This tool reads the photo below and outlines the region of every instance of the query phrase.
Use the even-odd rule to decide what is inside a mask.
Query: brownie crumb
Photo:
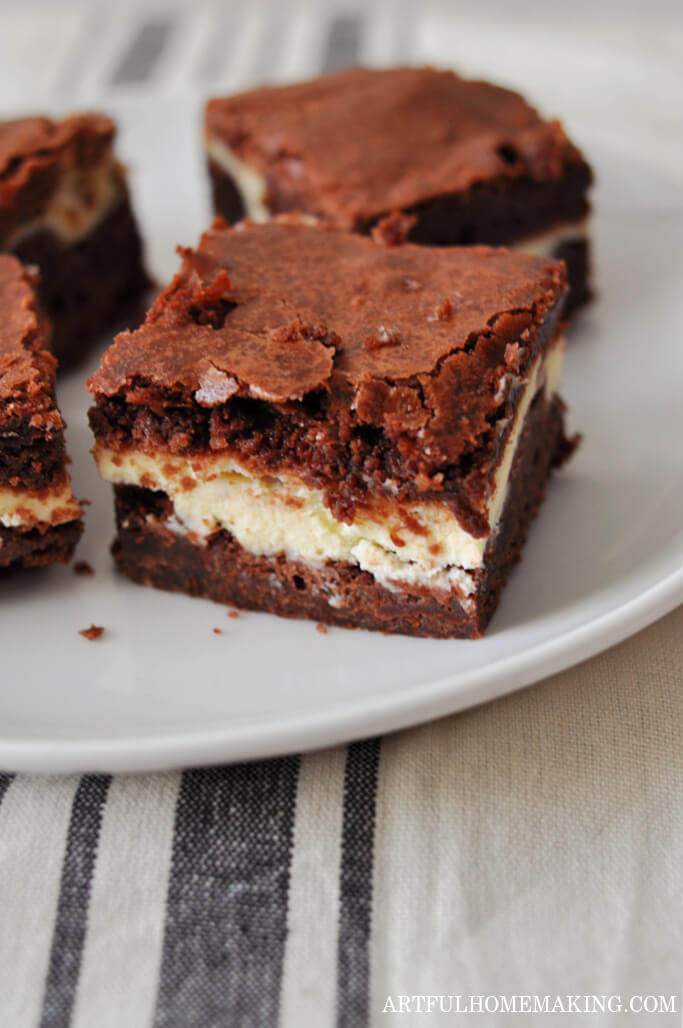
[[[527,347],[520,347],[518,342],[506,344],[504,355],[505,363],[516,372],[518,372],[521,364],[525,359],[527,355]]]
[[[79,560],[74,563],[72,567],[73,573],[77,575],[84,575],[91,576],[95,573],[93,568],[87,561]]]
[[[387,346],[391,346],[400,345],[401,341],[400,335],[396,328],[387,328],[381,325],[376,334],[366,337],[363,344],[365,350],[370,351]]]
[[[406,241],[410,231],[418,221],[417,217],[400,211],[395,211],[379,220],[371,230],[371,236],[374,242],[385,247],[391,247],[400,245]]]
[[[431,315],[429,315],[427,320],[432,322],[439,321],[447,321],[452,317],[454,310],[453,305],[449,299],[445,298],[439,305]]]
[[[88,628],[79,631],[79,634],[91,641],[99,639],[104,632],[104,627],[93,625]]]
[[[230,618],[236,619],[240,616],[237,610],[229,610],[227,613]]]
[[[321,634],[325,635],[328,634],[328,630],[326,626],[319,622],[316,626],[316,630]]]

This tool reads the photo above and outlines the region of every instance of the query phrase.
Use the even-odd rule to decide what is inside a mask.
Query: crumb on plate
[[[85,638],[92,641],[99,639],[104,632],[104,627],[92,624],[88,629],[79,630],[79,634]]]

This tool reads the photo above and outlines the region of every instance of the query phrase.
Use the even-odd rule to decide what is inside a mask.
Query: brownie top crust
[[[115,133],[115,125],[107,116],[97,113],[70,116],[58,122],[44,117],[31,117],[0,122],[0,245],[22,224],[39,216],[62,178],[70,172],[92,167],[100,163],[109,153]]]
[[[313,389],[332,389],[334,380],[343,380],[358,389],[373,381],[387,383],[435,374],[448,357],[461,357],[467,365],[480,363],[476,341],[494,330],[516,339],[527,328],[527,335],[557,305],[567,287],[562,263],[483,246],[433,249],[407,244],[393,246],[287,216],[263,225],[244,222],[230,229],[219,218],[203,237],[197,250],[181,250],[182,268],[169,287],[158,296],[139,330],[120,333],[89,384],[92,391],[112,395],[124,392],[133,403],[141,384],[158,398],[180,398],[213,408],[234,394],[280,403],[299,401]]]
[[[354,69],[303,83],[281,87],[265,87],[232,97],[209,100],[205,112],[206,137],[225,143],[239,158],[265,176],[269,188],[290,199],[288,206],[324,215],[347,228],[361,229],[386,212],[411,207],[438,196],[466,191],[478,183],[524,177],[541,180],[561,178],[571,168],[582,168],[590,180],[589,167],[557,121],[545,121],[518,93],[483,82],[464,80],[452,72],[425,68],[401,68],[385,70]]]
[[[56,429],[63,427],[60,415],[55,407],[53,394],[56,362],[47,350],[43,324],[36,309],[34,277],[13,256],[0,254],[0,424],[31,416],[33,427]]]
[[[411,493],[447,489],[446,469],[457,478],[456,461],[476,453],[483,483],[505,438],[494,426],[501,419],[507,426],[526,371],[536,354],[552,340],[567,287],[563,263],[485,247],[431,249],[409,244],[386,246],[379,232],[372,239],[310,224],[290,215],[259,226],[246,221],[231,229],[220,220],[204,235],[197,250],[182,250],[182,268],[169,287],[158,297],[138,331],[120,333],[88,384],[98,401],[90,416],[99,443],[121,448],[132,445],[188,453],[231,449],[256,462],[293,466],[332,494],[337,479],[353,477],[356,485],[340,494],[338,511],[357,502],[370,480],[400,479]]]

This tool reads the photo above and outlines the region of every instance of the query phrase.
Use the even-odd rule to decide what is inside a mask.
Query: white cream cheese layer
[[[465,531],[450,510],[436,502],[393,504],[388,501],[374,510],[359,511],[351,525],[336,520],[325,504],[322,491],[307,486],[292,474],[257,476],[233,458],[215,455],[192,459],[96,447],[95,456],[101,476],[110,483],[134,485],[166,493],[173,502],[174,516],[166,526],[176,534],[192,534],[204,540],[219,529],[227,529],[246,550],[262,556],[284,552],[289,559],[320,566],[327,561],[348,561],[371,573],[382,585],[411,584],[457,591],[465,597],[475,590],[472,574],[481,566],[488,538],[478,538]],[[549,398],[555,391],[560,373],[563,344],[559,339],[545,359],[537,359],[527,380],[503,458],[497,470],[489,502],[491,533],[495,533],[505,500],[514,455],[530,403],[541,386]]]
[[[3,247],[11,248],[17,245],[22,239],[39,231],[49,231],[68,244],[73,244],[88,235],[119,201],[122,195],[121,182],[122,171],[114,158],[110,157],[95,166],[83,169],[73,168],[64,173],[41,215],[24,224],[7,239],[3,241]]]
[[[464,532],[450,512],[438,504],[407,505],[404,509],[424,527],[424,535],[406,527],[397,511],[381,520],[368,514],[359,514],[351,525],[336,520],[324,503],[323,492],[309,487],[293,476],[255,476],[233,459],[216,457],[192,461],[169,456],[165,460],[138,452],[120,453],[105,449],[95,451],[101,477],[115,484],[130,484],[164,492],[173,500],[174,516],[167,526],[176,534],[193,533],[203,540],[219,529],[227,529],[245,549],[261,556],[284,552],[289,559],[320,566],[327,561],[344,561],[356,564],[385,585],[392,580],[460,590],[467,596],[474,588],[469,574],[461,569],[478,567],[486,540],[476,539]],[[439,546],[438,556],[431,553],[429,546]]]
[[[209,158],[231,178],[240,195],[245,213],[245,217],[249,218],[255,222],[265,222],[270,219],[271,213],[266,203],[267,185],[265,178],[239,158],[232,149],[222,142],[209,137],[206,141],[206,151]]]
[[[81,507],[72,495],[70,482],[66,480],[53,490],[36,492],[0,486],[0,525],[11,528],[29,529],[41,525],[56,525],[81,517]]]

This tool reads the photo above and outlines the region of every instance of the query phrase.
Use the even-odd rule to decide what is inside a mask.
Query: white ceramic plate
[[[571,426],[584,432],[584,443],[572,463],[558,475],[486,637],[480,641],[429,641],[334,629],[322,636],[312,624],[251,613],[230,620],[222,606],[134,586],[114,573],[108,547],[113,534],[112,497],[92,467],[83,371],[61,381],[58,394],[67,419],[76,493],[92,501],[79,554],[97,569],[94,577],[80,577],[62,567],[1,582],[0,768],[26,771],[141,770],[260,757],[315,747],[394,729],[455,711],[529,684],[612,645],[668,611],[683,599],[683,346],[683,292],[680,287],[683,192],[589,146],[598,174],[595,207],[596,276],[600,298],[576,326],[570,341],[563,392],[569,404]],[[122,127],[121,150],[133,164],[133,183],[155,274],[166,279],[176,267],[175,243],[192,244],[208,220],[194,104],[153,100],[115,105]],[[87,642],[77,632],[94,622],[107,628],[99,642]]]

